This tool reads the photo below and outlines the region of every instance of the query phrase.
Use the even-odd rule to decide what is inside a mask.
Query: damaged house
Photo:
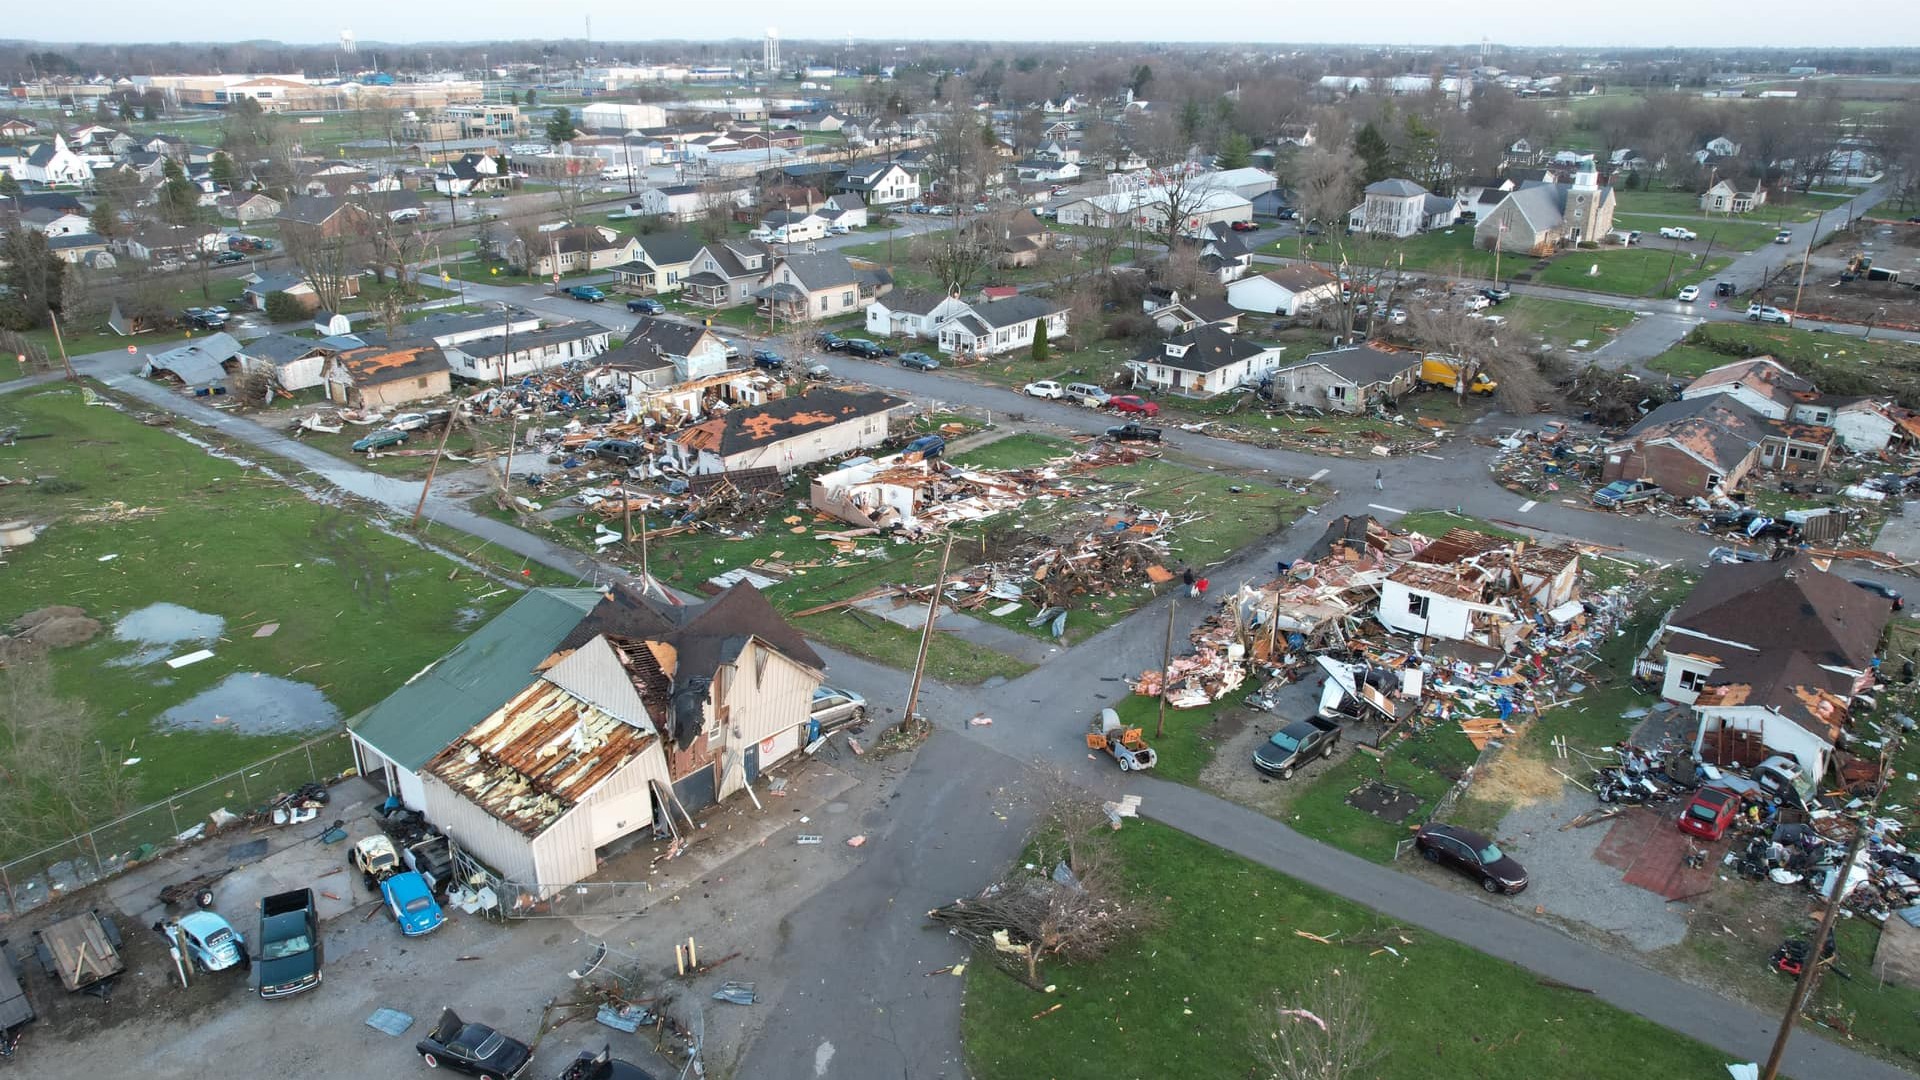
[[[1020,506],[1037,494],[1071,495],[1073,490],[1059,487],[1052,469],[1027,470],[1017,474],[962,468],[917,454],[897,454],[870,460],[856,460],[812,480],[810,504],[815,510],[860,528],[896,529],[918,537],[957,522],[977,520]]]
[[[1875,657],[1891,614],[1888,601],[1820,568],[1812,558],[1801,553],[1782,560],[1709,566],[1685,601],[1668,614],[1636,664],[1636,676],[1660,679],[1663,698],[1692,706],[1697,722],[1693,752],[1704,761],[1753,765],[1776,753],[1795,757],[1810,778],[1824,775],[1837,740],[1845,729],[1853,697],[1872,685]]]
[[[594,874],[603,848],[645,828],[683,836],[688,813],[727,797],[800,749],[823,664],[819,657],[750,585],[737,585],[698,607],[661,606],[619,587],[600,596],[582,616],[542,618],[535,640],[552,643],[526,667],[534,642],[501,641],[490,648],[494,662],[475,674],[490,690],[481,718],[455,730],[416,772],[423,814],[459,844],[529,894],[540,896]],[[460,696],[470,706],[482,703],[471,693]],[[570,609],[575,598],[558,597]]]
[[[1659,406],[1630,428],[1621,439],[1606,447],[1601,476],[1603,482],[1646,479],[1677,497],[1704,496],[1738,490],[1755,469],[1768,468],[1790,473],[1819,472],[1828,464],[1835,442],[1835,430],[1825,425],[1772,419],[1747,404],[1740,392],[1704,392]]]
[[[1422,356],[1416,351],[1397,349],[1368,342],[1310,354],[1294,363],[1273,368],[1270,393],[1274,402],[1351,414],[1365,414],[1377,405],[1385,405],[1417,386]]]
[[[1578,552],[1567,548],[1533,548],[1524,541],[1511,541],[1457,528],[1419,550],[1411,559],[1389,573],[1381,584],[1378,618],[1388,629],[1427,637],[1463,642],[1507,653],[1527,637],[1536,625],[1533,615],[1553,612],[1578,601]]]
[[[1194,397],[1209,397],[1244,386],[1258,385],[1279,367],[1280,348],[1234,336],[1222,327],[1208,323],[1175,334],[1129,361],[1128,366],[1142,382],[1156,389]]]
[[[731,410],[674,433],[666,441],[667,451],[687,473],[731,472],[755,467],[774,467],[785,473],[812,463],[878,446],[887,438],[891,413],[911,406],[908,402],[874,391],[855,392],[829,388],[815,388],[802,395],[778,399],[759,406]]]

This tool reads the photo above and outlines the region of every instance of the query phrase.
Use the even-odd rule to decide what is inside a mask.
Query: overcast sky
[[[590,13],[594,40],[758,38],[767,26],[780,26],[787,39],[833,37],[900,39],[1088,40],[1298,42],[1443,43],[1476,42],[1484,32],[1497,44],[1591,46],[1920,46],[1920,5],[1901,0],[1863,7],[1796,0],[1752,0],[1732,5],[1664,0],[1608,0],[1579,4],[1534,0],[1487,0],[1459,7],[1426,0],[1362,0],[1358,4],[1219,0],[1189,6],[1160,0],[974,0],[814,7],[785,0],[729,0],[700,4],[588,4],[573,0],[471,0],[442,7],[377,0],[335,0],[326,4],[224,4],[202,9],[124,0],[99,0],[88,8],[83,31],[90,41],[238,40],[329,41],[348,28],[362,41],[408,42],[582,37]],[[81,24],[60,4],[17,4],[0,35],[49,41],[72,41]],[[1871,13],[1867,22],[1845,17],[1848,9]]]

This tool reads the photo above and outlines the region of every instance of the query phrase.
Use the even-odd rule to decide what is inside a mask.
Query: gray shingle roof
[[[856,284],[859,277],[845,256],[832,252],[792,254],[785,256],[781,260],[809,291]]]
[[[1033,294],[1021,294],[999,300],[969,305],[972,312],[988,325],[996,329],[1006,328],[1037,319],[1042,319],[1065,309],[1065,305]]]
[[[1172,337],[1165,342],[1144,351],[1135,359],[1176,369],[1200,373],[1210,372],[1253,357],[1265,351],[1268,347],[1229,334],[1215,326],[1205,324]],[[1167,351],[1169,346],[1176,347],[1185,346],[1185,352],[1177,357]]]
[[[318,341],[293,337],[286,334],[274,333],[245,343],[241,349],[241,354],[249,359],[278,365],[297,360],[318,353],[326,351]]]
[[[1408,197],[1426,195],[1426,189],[1410,180],[1395,178],[1389,178],[1367,185],[1363,192],[1368,195],[1380,195],[1398,197]]]
[[[1417,352],[1388,350],[1367,343],[1311,354],[1302,359],[1298,364],[1320,364],[1360,386],[1386,381],[1420,363],[1420,356]]]

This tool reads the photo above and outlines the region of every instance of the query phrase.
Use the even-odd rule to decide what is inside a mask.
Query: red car
[[[1159,409],[1157,403],[1149,401],[1135,395],[1119,395],[1110,398],[1107,404],[1116,411],[1122,413],[1140,414],[1150,417],[1157,416]]]
[[[1258,225],[1253,221],[1249,220],[1232,222],[1230,226],[1231,230],[1237,232],[1248,232],[1257,231]]]
[[[1711,786],[1698,789],[1680,813],[1678,823],[1679,829],[1709,841],[1719,841],[1737,817],[1740,809],[1740,798],[1736,793]]]

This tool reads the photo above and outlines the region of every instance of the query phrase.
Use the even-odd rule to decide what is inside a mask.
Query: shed
[[[315,313],[312,329],[322,337],[326,337],[349,334],[352,328],[350,320],[346,315],[318,309]]]

